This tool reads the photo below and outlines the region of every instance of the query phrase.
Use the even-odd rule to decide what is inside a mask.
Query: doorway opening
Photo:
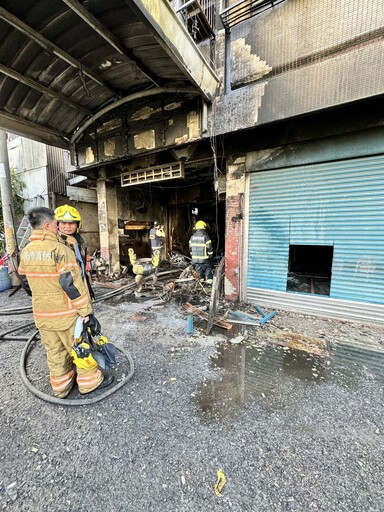
[[[225,239],[225,202],[223,201],[213,205],[211,202],[207,203],[196,203],[180,205],[168,205],[168,211],[170,242],[170,249],[184,255],[189,256],[189,239],[193,233],[194,227],[197,220],[204,220],[207,225],[207,232],[211,238],[214,254],[214,258],[218,260],[224,255]]]
[[[289,255],[286,291],[301,293],[306,293],[329,296],[330,294],[332,272],[333,256],[334,249],[333,246],[303,245],[289,245]]]

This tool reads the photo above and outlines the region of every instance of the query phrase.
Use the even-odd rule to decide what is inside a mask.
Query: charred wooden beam
[[[92,115],[94,113],[92,111],[70,100],[65,96],[57,92],[50,88],[45,86],[34,80],[25,76],[10,68],[1,64],[0,65],[0,73],[1,73],[15,80],[20,83],[49,96],[75,109],[76,110],[80,110],[84,112],[88,115]]]

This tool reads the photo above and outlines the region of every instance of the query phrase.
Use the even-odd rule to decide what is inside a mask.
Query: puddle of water
[[[223,377],[219,380],[205,381],[199,385],[194,401],[205,415],[220,418],[234,414],[238,408],[242,408],[249,399],[258,401],[269,409],[282,407],[281,398],[286,387],[290,389],[296,384],[309,385],[335,382],[353,388],[363,378],[375,379],[384,383],[384,352],[376,348],[338,342],[331,347],[329,357],[314,356],[300,350],[273,345],[258,346],[232,345],[222,345],[213,359],[213,365],[224,370]]]

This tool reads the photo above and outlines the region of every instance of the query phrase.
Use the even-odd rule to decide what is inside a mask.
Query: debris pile
[[[224,299],[223,281],[225,261],[223,257],[216,267],[212,285],[208,285],[195,270],[189,258],[175,251],[169,254],[169,259],[160,261],[156,254],[151,258],[137,258],[131,249],[129,253],[130,265],[115,267],[110,275],[108,266],[98,252],[94,256],[93,264],[95,285],[115,289],[116,293],[130,291],[138,300],[157,299],[160,303],[167,303],[174,300],[178,307],[182,308],[186,318],[186,333],[192,336],[197,328],[209,336],[213,326],[220,328],[229,333],[233,331],[233,326],[237,326],[229,340],[233,344],[249,342],[260,328],[267,327],[262,333],[269,343],[289,348],[297,349],[314,355],[325,356],[329,355],[328,348],[323,340],[296,333],[287,333],[279,330],[272,322],[278,311],[265,311],[257,305],[241,304],[227,304]]]

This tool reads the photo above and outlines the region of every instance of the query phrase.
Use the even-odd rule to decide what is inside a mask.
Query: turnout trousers
[[[213,278],[213,275],[211,265],[209,261],[201,263],[195,263],[193,264],[196,271],[199,274],[200,278],[204,278],[205,280],[209,280]]]
[[[88,370],[77,368],[75,374],[75,368],[72,358],[70,354],[74,340],[75,320],[73,324],[68,330],[62,331],[55,331],[39,329],[42,343],[46,350],[48,367],[50,372],[50,382],[54,395],[58,398],[65,398],[71,390],[76,379],[80,393],[85,394],[95,390],[102,382],[104,377],[98,367]]]

